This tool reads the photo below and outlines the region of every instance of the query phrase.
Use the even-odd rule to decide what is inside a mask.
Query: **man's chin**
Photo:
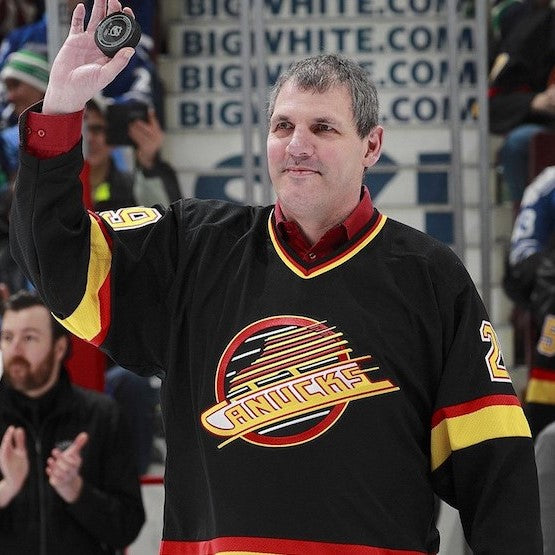
[[[25,392],[25,378],[21,377],[5,374],[5,380],[8,386],[14,390],[20,392]]]

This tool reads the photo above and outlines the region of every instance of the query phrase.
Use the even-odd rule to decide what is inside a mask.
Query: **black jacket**
[[[0,437],[11,423],[25,428],[30,468],[28,477],[21,491],[8,506],[0,510],[0,552],[4,555],[38,554],[47,555],[76,553],[80,555],[114,553],[116,549],[128,545],[137,537],[145,518],[138,477],[131,451],[130,437],[115,403],[107,396],[72,385],[63,370],[60,379],[55,387],[38,400],[31,400],[8,387],[4,380],[0,381]],[[87,431],[90,439],[81,452],[83,460],[81,472],[84,482],[82,493],[75,503],[67,504],[49,484],[45,473],[46,461],[53,447],[67,447],[80,431]]]
[[[492,62],[493,67],[502,68],[490,74],[489,108],[490,130],[496,134],[504,134],[525,123],[535,123],[551,126],[555,125],[555,118],[550,114],[531,111],[531,103],[535,96],[546,89],[551,70],[555,67],[555,10],[549,7],[537,7],[533,1],[528,0],[515,7],[502,26],[501,34],[496,43],[490,46],[490,57],[498,62],[503,59],[501,64]]]

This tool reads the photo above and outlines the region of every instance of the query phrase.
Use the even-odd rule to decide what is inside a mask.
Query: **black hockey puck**
[[[122,12],[116,12],[107,16],[100,22],[95,31],[95,41],[100,50],[108,57],[113,57],[117,51],[124,47],[134,47],[138,44],[141,34],[141,30],[139,25],[134,18]]]

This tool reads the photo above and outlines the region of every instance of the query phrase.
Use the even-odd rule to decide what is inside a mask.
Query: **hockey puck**
[[[116,12],[107,16],[100,22],[95,31],[95,41],[99,49],[108,57],[112,57],[123,47],[134,47],[138,44],[141,34],[141,30],[139,25],[134,18],[122,12]]]

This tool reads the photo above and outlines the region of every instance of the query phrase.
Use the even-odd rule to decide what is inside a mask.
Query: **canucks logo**
[[[261,320],[246,327],[232,339],[220,359],[216,375],[216,403],[202,414],[201,419],[204,428],[223,439],[220,448],[239,438],[258,445],[274,447],[284,447],[307,442],[322,434],[334,424],[352,401],[399,390],[397,386],[387,379],[372,381],[372,372],[378,369],[370,355],[351,358],[352,351],[342,332],[327,324],[304,317],[284,315]]]

